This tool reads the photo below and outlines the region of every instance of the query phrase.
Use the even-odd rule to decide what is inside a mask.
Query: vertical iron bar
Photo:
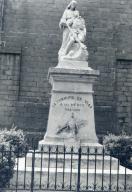
[[[72,170],[73,158],[73,147],[71,147],[71,164],[70,177],[70,191],[72,188]]]
[[[49,178],[50,166],[50,159],[51,147],[49,145],[48,156],[48,170],[47,183],[47,188],[49,188]]]
[[[43,146],[42,146],[39,154],[41,154],[41,158],[40,167],[40,182],[39,187],[41,190],[42,184],[42,173],[43,161],[42,162],[43,158]]]
[[[24,173],[24,190],[26,187],[26,174],[27,162],[27,146],[26,148],[24,158],[25,158],[25,162]]]
[[[95,151],[95,168],[94,171],[95,169],[94,176],[94,192],[96,189],[96,175],[97,163],[97,149],[96,147],[94,153]]]
[[[56,162],[55,175],[55,191],[57,187],[57,172],[58,160],[58,145],[56,148]]]
[[[31,179],[31,192],[33,192],[34,188],[34,175],[35,161],[35,145],[34,148],[32,155],[32,166]]]
[[[112,187],[112,186],[111,180],[112,182],[111,177],[112,164],[112,157],[110,153],[110,174],[109,187],[109,191],[111,191]]]
[[[105,150],[103,146],[102,155],[102,159],[103,157],[102,162],[102,191],[104,191],[104,160]]]
[[[17,192],[18,188],[18,178],[19,170],[18,172],[19,164],[19,151],[18,149],[17,156],[17,169],[16,182],[16,192]],[[18,148],[19,150],[19,147]]]
[[[63,151],[64,155],[63,164],[63,178],[62,189],[64,189],[64,185],[65,177],[65,155],[66,149],[64,145]]]
[[[86,188],[88,191],[89,185],[89,146],[87,149],[87,181]]]
[[[9,157],[8,161],[9,169],[11,167],[11,163],[12,155],[12,147],[10,146],[9,150],[9,154],[8,154],[9,156],[8,159]],[[10,187],[10,182],[9,180],[8,187],[9,189]]]
[[[119,152],[118,155],[118,161],[117,174],[117,192],[119,191],[119,169],[120,163],[119,156]]]
[[[80,183],[81,169],[81,153],[82,151],[81,146],[78,151],[78,169],[77,182],[77,190],[75,191],[80,192]]]
[[[34,142],[34,138],[31,139],[32,144],[30,145],[32,145],[32,149],[36,148],[35,147]]]
[[[125,179],[124,188],[124,192],[128,191],[127,190],[127,186],[126,179],[126,166],[125,169]]]

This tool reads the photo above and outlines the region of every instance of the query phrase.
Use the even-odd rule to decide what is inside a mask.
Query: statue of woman
[[[60,23],[59,25],[62,30],[63,28],[63,38],[62,45],[60,49],[58,54],[59,58],[59,61],[67,59],[79,61],[87,61],[88,57],[88,52],[86,47],[84,44],[84,43],[86,36],[86,28],[84,19],[79,15],[79,11],[77,9],[76,11],[77,3],[75,0],[72,0],[70,4],[67,7],[60,21]]]

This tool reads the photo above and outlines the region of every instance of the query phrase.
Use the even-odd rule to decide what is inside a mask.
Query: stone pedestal
[[[96,135],[95,126],[94,112],[93,95],[93,84],[96,78],[99,74],[100,71],[94,70],[89,67],[87,62],[78,62],[64,61],[63,63],[59,63],[57,67],[49,69],[49,75],[48,73],[49,80],[52,86],[52,92],[48,122],[47,131],[43,140],[39,142],[39,146],[44,145],[55,145],[86,146],[98,146],[98,140]]]

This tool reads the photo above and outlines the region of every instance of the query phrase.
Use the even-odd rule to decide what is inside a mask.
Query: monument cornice
[[[54,74],[52,75],[57,74],[57,75],[60,74],[66,75],[67,74],[79,75],[83,75],[96,76],[96,77],[100,75],[98,74],[100,74],[98,70],[95,70],[89,67],[82,69],[81,69],[69,68],[71,69],[67,68],[52,67],[50,69],[49,67],[48,78],[50,74]]]

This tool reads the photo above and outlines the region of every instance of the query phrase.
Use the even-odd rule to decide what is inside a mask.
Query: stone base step
[[[81,158],[81,168],[85,169],[89,168],[90,169],[94,169],[96,165],[97,170],[98,169],[102,169],[104,166],[104,169],[113,169],[111,170],[117,169],[118,164],[118,160],[115,158],[108,156],[104,156],[104,161],[102,155],[92,155],[86,156],[88,155],[82,155]],[[72,164],[72,168],[77,169],[78,165],[78,155],[73,154],[75,155],[67,154],[65,156],[65,162],[64,159],[64,155],[60,154],[59,153],[56,157],[56,154],[51,154],[50,157],[50,166],[51,168],[56,167],[56,162],[58,168],[63,168],[65,163],[65,168],[71,167],[71,163]],[[35,156],[35,167],[41,168],[41,167],[45,168],[48,167],[49,163],[49,155],[47,154],[36,153]],[[28,153],[26,159],[26,163],[28,167],[31,167],[32,165],[32,158],[33,154],[32,153]]]
[[[75,142],[74,138],[72,142],[69,141],[69,138],[65,144],[65,147],[67,152],[69,151],[70,153],[72,146],[73,148],[73,152],[78,152],[79,147],[81,146],[81,148],[82,152],[86,152],[88,148],[89,150],[89,152],[95,152],[96,149],[99,154],[100,151],[101,153],[104,147],[102,147],[104,146],[98,143],[80,143],[82,144]],[[40,140],[42,141],[39,141],[38,150],[41,151],[42,147],[45,151],[46,150],[50,149],[48,148],[51,147],[51,150],[56,150],[57,146],[58,147],[58,151],[59,151],[63,152],[64,150],[64,143],[62,142],[58,142],[60,141],[56,140],[56,145],[54,141],[53,143],[51,142],[45,142],[44,140]]]

